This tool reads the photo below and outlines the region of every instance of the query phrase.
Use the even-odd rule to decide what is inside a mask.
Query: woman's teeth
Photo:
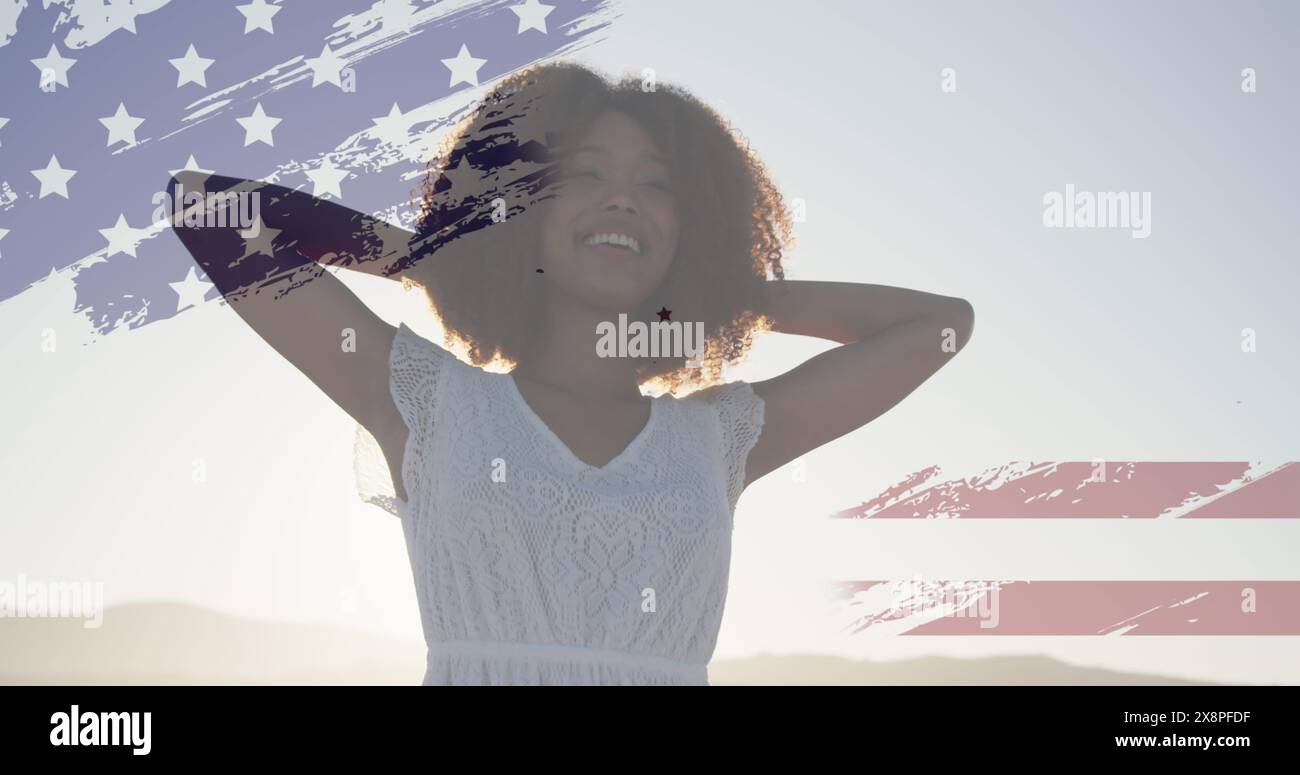
[[[635,238],[619,233],[601,233],[591,235],[584,240],[583,244],[588,245],[593,245],[608,244],[622,247],[630,249],[635,253],[639,255],[641,251],[639,242]]]

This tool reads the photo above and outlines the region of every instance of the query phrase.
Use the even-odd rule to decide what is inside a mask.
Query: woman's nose
[[[638,213],[635,197],[629,190],[629,186],[615,186],[609,195],[604,205],[604,209],[608,210],[615,209],[622,209],[632,213]]]

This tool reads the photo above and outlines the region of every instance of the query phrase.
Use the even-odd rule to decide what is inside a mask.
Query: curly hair
[[[674,392],[721,383],[723,365],[741,362],[751,346],[753,333],[771,326],[763,311],[767,279],[784,280],[783,255],[791,243],[790,220],[781,194],[748,144],[713,110],[680,88],[659,84],[651,88],[633,75],[613,84],[582,65],[564,63],[535,66],[504,79],[458,125],[429,164],[421,185],[421,206],[404,285],[422,288],[447,334],[477,367],[502,362],[517,364],[532,342],[544,299],[538,255],[539,235],[538,203],[554,195],[561,160],[604,110],[619,111],[635,120],[670,158],[680,231],[677,250],[660,290],[629,320],[657,321],[654,309],[666,300],[678,319],[703,322],[704,351],[700,368],[686,368],[685,359],[664,357],[638,364],[638,380]]]

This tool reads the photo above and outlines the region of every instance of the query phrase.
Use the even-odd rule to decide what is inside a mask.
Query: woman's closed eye
[[[569,177],[574,178],[586,178],[599,181],[605,180],[603,174],[594,169],[578,169],[569,173]],[[670,193],[672,192],[671,184],[666,180],[658,178],[654,178],[639,182],[638,185],[646,186]]]
[[[603,178],[598,171],[590,169],[582,169],[569,172],[569,177],[574,178],[589,178],[597,180],[603,180]]]

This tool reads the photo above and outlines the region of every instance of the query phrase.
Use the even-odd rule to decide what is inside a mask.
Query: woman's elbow
[[[944,303],[944,308],[941,314],[946,328],[950,330],[955,342],[954,351],[959,350],[967,343],[972,336],[975,316],[973,306],[968,300],[958,297],[947,297]]]

